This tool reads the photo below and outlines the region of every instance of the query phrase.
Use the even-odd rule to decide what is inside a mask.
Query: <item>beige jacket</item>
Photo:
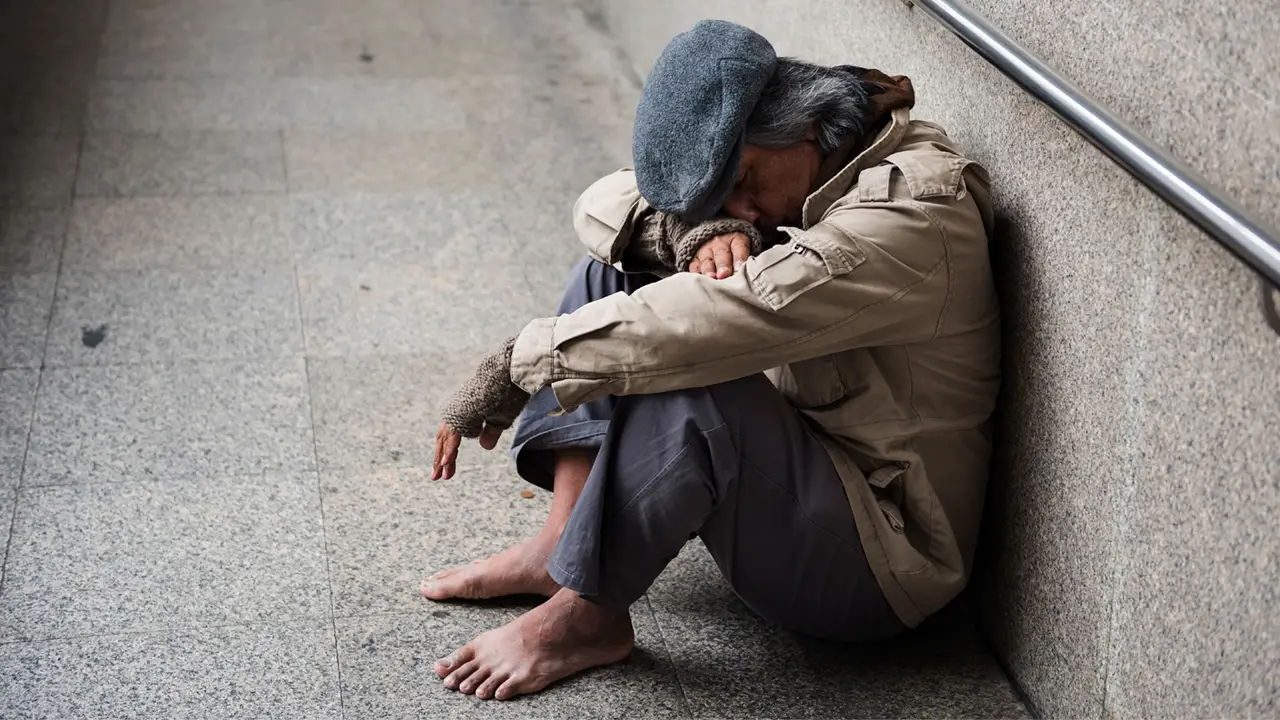
[[[898,109],[874,141],[805,201],[802,228],[786,228],[791,240],[753,257],[737,275],[720,281],[689,273],[673,274],[630,295],[615,294],[562,317],[535,320],[517,337],[511,376],[531,394],[549,383],[563,410],[606,395],[648,394],[713,384],[765,371],[790,402],[825,431],[824,441],[842,477],[867,558],[889,602],[907,625],[915,626],[954,597],[966,584],[976,543],[991,450],[989,424],[999,385],[999,316],[986,247],[992,221],[986,171],[963,156],[939,126],[910,120],[908,109]],[[619,265],[638,215],[648,210],[628,169],[599,180],[582,195],[575,208],[575,229],[596,259]]]

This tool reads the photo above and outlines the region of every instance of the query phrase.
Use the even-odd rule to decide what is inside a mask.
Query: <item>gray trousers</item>
[[[827,453],[806,422],[762,374],[713,386],[651,395],[602,398],[556,418],[548,414],[558,406],[549,388],[535,395],[517,426],[513,453],[520,476],[537,485],[552,490],[554,450],[576,448],[597,451],[589,478],[547,566],[553,580],[591,601],[607,607],[625,608],[640,597],[690,538],[700,538],[732,588],[749,608],[777,626],[816,637],[847,641],[877,640],[905,629],[888,604],[867,564],[843,485]],[[560,308],[561,315],[610,294],[632,291],[655,278],[628,274],[587,259],[576,267]]]

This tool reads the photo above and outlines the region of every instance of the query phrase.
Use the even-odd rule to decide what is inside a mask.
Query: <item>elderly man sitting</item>
[[[998,308],[986,249],[991,217],[988,177],[935,125],[908,118],[914,98],[909,80],[851,66],[823,67],[776,56],[768,41],[744,26],[706,20],[670,42],[648,77],[636,115],[634,166],[595,182],[575,205],[575,229],[592,256],[575,269],[558,317],[535,320],[489,359],[449,402],[437,443],[435,478],[452,477],[461,437],[477,437],[486,449],[520,416],[513,452],[520,476],[555,493],[549,518],[538,536],[484,561],[428,577],[421,592],[433,601],[534,593],[551,598],[508,625],[484,633],[435,665],[448,688],[500,700],[536,691],[565,676],[626,658],[634,643],[628,610],[690,538],[699,537],[743,602],[773,624],[798,632],[847,642],[883,638],[914,626],[955,597],[969,578],[991,452],[989,424],[999,384]]]

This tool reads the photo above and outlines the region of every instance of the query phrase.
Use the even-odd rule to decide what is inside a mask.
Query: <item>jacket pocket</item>
[[[792,406],[801,409],[816,409],[835,403],[847,395],[844,383],[837,366],[835,356],[829,355],[786,365],[786,371],[776,384]]]
[[[805,293],[851,271],[866,258],[845,251],[829,239],[813,234],[799,234],[789,244],[775,246],[747,263],[745,270],[751,289],[773,310],[780,310]]]
[[[901,534],[905,533],[905,521],[901,510],[903,498],[902,478],[908,467],[908,463],[891,463],[872,472],[867,478],[880,509],[891,529],[896,533]]]

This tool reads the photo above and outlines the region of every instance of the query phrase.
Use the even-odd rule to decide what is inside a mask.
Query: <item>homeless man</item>
[[[485,632],[435,665],[446,687],[488,699],[534,692],[565,676],[626,658],[634,642],[628,610],[688,541],[697,536],[741,600],[764,619],[792,631],[845,642],[883,638],[917,625],[952,599],[968,582],[991,451],[989,423],[999,384],[998,311],[986,248],[991,216],[988,178],[937,125],[909,119],[914,96],[910,80],[852,66],[823,67],[777,56],[769,42],[746,27],[706,20],[669,43],[647,79],[634,121],[633,165],[593,184],[575,204],[574,225],[590,256],[574,270],[557,317],[536,320],[486,360],[446,405],[432,477],[451,478],[462,437],[491,449],[518,417],[513,453],[520,476],[555,493],[549,517],[539,535],[496,556],[424,579],[422,593],[433,601],[537,593],[550,599],[504,627]]]

